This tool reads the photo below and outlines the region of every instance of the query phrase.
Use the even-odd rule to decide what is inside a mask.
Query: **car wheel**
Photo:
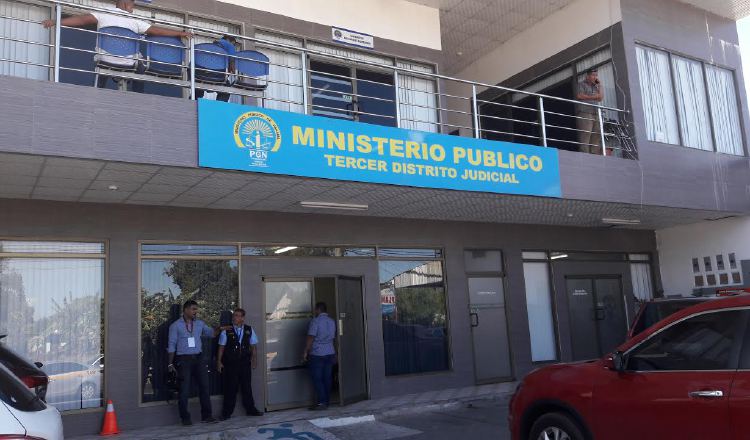
[[[531,440],[584,440],[584,436],[580,427],[569,417],[560,413],[548,413],[537,419],[532,426],[531,432],[529,438]]]
[[[97,398],[96,393],[96,386],[90,382],[86,382],[81,385],[80,393],[82,401],[90,401]]]

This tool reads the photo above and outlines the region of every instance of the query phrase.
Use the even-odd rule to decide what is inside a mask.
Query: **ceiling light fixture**
[[[556,254],[558,255],[553,255],[549,258],[552,260],[556,260],[559,259],[568,258],[568,254]]]
[[[287,252],[299,248],[296,246],[288,246],[279,249],[274,252],[276,254],[282,254]]]
[[[116,185],[110,185],[109,184],[108,189],[112,191],[116,191],[120,188]]]
[[[602,223],[614,225],[636,225],[641,224],[641,220],[639,219],[629,219],[609,218],[602,218]]]
[[[369,209],[369,205],[357,204],[349,204],[329,202],[300,201],[300,205],[307,208],[326,209],[349,210],[364,211]]]

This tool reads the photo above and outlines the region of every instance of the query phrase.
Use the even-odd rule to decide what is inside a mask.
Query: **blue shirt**
[[[321,313],[309,323],[308,336],[314,337],[311,353],[312,356],[324,356],[336,354],[333,344],[336,333],[336,322],[328,316],[327,313]]]
[[[192,326],[192,331],[188,331],[188,327],[182,316],[170,325],[169,329],[168,346],[167,352],[179,355],[194,355],[202,353],[202,346],[201,337],[214,337],[213,329],[207,325],[203,320],[194,320]],[[192,336],[195,341],[195,347],[189,347],[188,340]]]
[[[225,346],[227,342],[227,338],[226,331],[222,331],[219,337],[218,345]],[[258,339],[254,329],[251,328],[250,345],[258,345]],[[243,326],[238,327],[234,326],[235,331],[238,336],[239,341],[243,341],[242,340],[244,330]]]
[[[231,55],[235,55],[236,53],[236,47],[230,42],[224,39],[220,39],[214,43],[220,46],[224,49],[226,50],[227,54]]]

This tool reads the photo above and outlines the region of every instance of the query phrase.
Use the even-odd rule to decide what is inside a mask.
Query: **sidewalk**
[[[188,427],[177,425],[161,426],[124,432],[114,438],[125,440],[185,439],[194,440],[229,440],[249,438],[320,438],[334,438],[318,432],[317,437],[280,437],[278,433],[285,430],[292,435],[290,428],[298,422],[312,422],[304,425],[323,428],[349,424],[358,420],[372,420],[376,417],[398,415],[449,408],[462,402],[487,399],[500,399],[509,397],[515,389],[516,383],[503,383],[471,387],[450,389],[365,401],[343,407],[333,407],[327,411],[313,412],[303,409],[272,412],[260,417],[236,417],[224,422],[209,425],[199,424]],[[69,437],[69,440],[92,440],[103,438],[98,436]]]

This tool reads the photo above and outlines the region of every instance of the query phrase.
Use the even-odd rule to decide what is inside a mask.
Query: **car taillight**
[[[48,378],[45,376],[25,376],[21,378],[21,379],[24,384],[30,388],[33,388],[45,386],[48,384]]]

